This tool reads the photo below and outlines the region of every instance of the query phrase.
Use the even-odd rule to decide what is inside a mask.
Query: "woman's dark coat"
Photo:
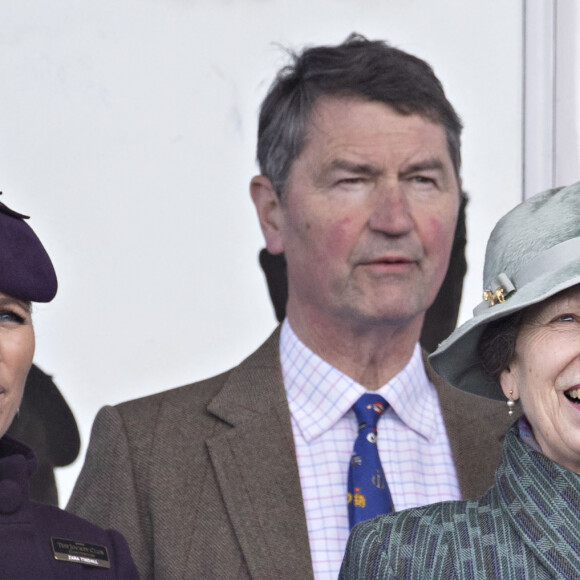
[[[36,467],[36,460],[31,450],[24,445],[5,436],[0,441],[0,578],[14,580],[110,580],[114,579],[131,580],[139,579],[125,540],[118,532],[111,530],[106,531],[78,517],[52,506],[31,501],[28,494],[29,480]]]

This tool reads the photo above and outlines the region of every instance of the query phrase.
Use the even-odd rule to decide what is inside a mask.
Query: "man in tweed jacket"
[[[432,440],[410,427],[391,408],[389,418],[403,434],[403,442],[387,442],[382,448],[412,461],[408,485],[427,495],[439,485],[416,485],[416,481],[440,481],[453,497],[478,495],[489,485],[507,423],[501,404],[456,392],[434,376],[422,360],[418,342],[425,313],[434,300],[446,273],[460,204],[459,171],[459,139],[461,124],[428,64],[381,42],[354,36],[339,46],[309,48],[280,72],[261,108],[257,151],[262,173],[251,181],[251,192],[269,252],[287,257],[289,291],[286,321],[258,350],[237,367],[213,379],[102,410],[96,419],[85,464],[68,508],[89,519],[119,529],[128,540],[143,579],[219,578],[228,579],[337,578],[347,537],[346,475],[357,428],[352,406],[362,392],[382,389],[388,401],[395,383],[414,393],[399,409],[413,421],[415,409],[423,408],[436,436]],[[298,352],[328,371],[319,375],[296,362],[294,392],[320,402],[325,389],[327,410],[313,409],[306,417],[316,425],[346,401],[346,409],[321,436],[307,443],[292,405],[287,359]],[[335,452],[336,429],[350,433],[343,459],[328,467],[329,472],[306,472],[308,454],[326,458]],[[317,523],[332,515],[341,524],[316,531]],[[406,484],[394,496],[395,505],[408,500]],[[436,468],[426,467],[432,455],[443,459]],[[408,440],[425,452],[408,452]],[[335,501],[330,510],[317,496]],[[324,382],[329,375],[337,378],[337,383]],[[290,341],[299,348],[290,352]]]

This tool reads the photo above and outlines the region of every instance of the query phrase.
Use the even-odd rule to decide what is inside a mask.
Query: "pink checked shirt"
[[[349,532],[346,498],[348,466],[357,432],[357,423],[352,406],[366,389],[323,360],[302,343],[285,320],[282,327],[280,343],[281,364],[289,405],[307,522],[315,579],[320,580],[337,580]],[[377,391],[391,405],[378,422],[378,449],[396,511],[440,501],[461,499],[456,472],[435,389],[426,376],[418,344],[411,359],[402,372]]]

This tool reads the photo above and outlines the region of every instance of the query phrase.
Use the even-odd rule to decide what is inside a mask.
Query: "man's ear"
[[[516,401],[520,398],[519,389],[519,383],[518,374],[514,364],[512,364],[500,374],[499,381],[503,392],[507,399],[510,399]]]
[[[283,214],[280,200],[270,180],[261,174],[252,178],[250,185],[250,193],[257,212],[260,224],[266,243],[266,247],[271,254],[280,254],[284,252],[284,247],[282,234]]]

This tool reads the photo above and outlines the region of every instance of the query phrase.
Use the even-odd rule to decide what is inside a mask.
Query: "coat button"
[[[11,514],[18,510],[19,508],[25,500],[25,495],[21,485],[14,481],[9,479],[0,481],[0,513],[5,514]]]

